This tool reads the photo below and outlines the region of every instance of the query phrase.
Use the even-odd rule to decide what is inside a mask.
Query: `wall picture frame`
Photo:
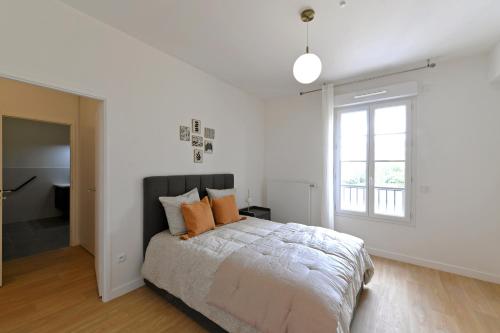
[[[203,150],[201,149],[194,149],[193,151],[193,155],[194,163],[203,163]]]
[[[196,135],[192,135],[192,146],[194,147],[198,147],[203,148],[204,144],[203,137],[201,136]]]
[[[215,129],[205,127],[204,130],[204,137],[207,139],[211,139],[211,140],[215,139]]]
[[[191,141],[190,128],[187,126],[180,126],[180,140],[183,141]]]
[[[213,152],[213,141],[211,140],[205,140],[204,146],[204,150],[206,154],[212,154]]]
[[[193,134],[201,134],[201,121],[196,119],[192,119],[192,129],[191,129]]]

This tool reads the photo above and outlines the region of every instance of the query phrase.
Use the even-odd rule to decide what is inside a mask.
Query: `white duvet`
[[[222,284],[214,284],[217,270],[229,265],[221,265],[225,259],[234,266],[238,256],[248,253],[249,249],[262,248],[283,231],[290,233],[295,228],[293,239],[295,243],[309,243],[317,251],[325,254],[340,244],[348,243],[350,250],[353,265],[348,264],[349,269],[342,268],[342,274],[330,274],[330,292],[333,296],[328,300],[333,302],[327,317],[334,321],[328,331],[348,332],[356,299],[356,294],[364,281],[368,282],[373,272],[373,266],[364,248],[362,241],[357,238],[321,228],[309,227],[309,233],[296,232],[301,225],[295,224],[283,224],[252,218],[245,221],[221,227],[186,241],[181,240],[165,231],[152,238],[148,247],[142,271],[144,278],[182,300],[189,306],[198,311],[230,332],[257,332],[257,327],[264,331],[271,327],[287,328],[274,323],[282,323],[283,316],[274,322],[265,320],[258,323],[252,320],[251,316],[258,316],[264,313],[278,313],[293,303],[285,302],[272,310],[263,312],[258,308],[247,318],[241,315],[241,311],[233,308],[220,309],[232,302],[241,304],[241,300],[222,297],[223,302],[215,306],[208,304],[208,296],[212,285],[219,289],[211,292],[220,295],[225,293]],[[337,238],[337,245],[319,245],[322,241],[310,243],[313,238],[317,239]],[[241,269],[236,274],[224,276],[242,281]],[[321,263],[311,262],[307,264],[315,269],[321,267]],[[330,269],[336,265],[331,262],[326,266]],[[277,246],[275,251],[283,251],[283,247]],[[266,248],[273,253],[273,246]],[[311,238],[311,229],[316,236]],[[303,258],[314,258],[309,255]],[[243,291],[240,296],[246,297]],[[275,253],[269,257],[277,257]],[[303,260],[297,267],[304,264]]]

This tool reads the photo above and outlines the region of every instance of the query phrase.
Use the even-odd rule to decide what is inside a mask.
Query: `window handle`
[[[373,178],[371,175],[369,178],[369,185],[372,186],[373,186],[373,182],[374,184],[373,179]]]

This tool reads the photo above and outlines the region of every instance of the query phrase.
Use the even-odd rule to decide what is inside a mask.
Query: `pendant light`
[[[322,65],[321,61],[319,57],[313,53],[309,53],[309,24],[314,18],[315,13],[313,9],[307,9],[301,12],[301,20],[307,24],[307,36],[306,53],[298,57],[295,62],[293,68],[293,74],[296,80],[300,83],[305,84],[309,84],[317,80],[321,73],[322,69]]]

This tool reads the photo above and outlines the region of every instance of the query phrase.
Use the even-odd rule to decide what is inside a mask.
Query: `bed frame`
[[[197,187],[201,199],[207,195],[206,188],[221,189],[227,189],[234,188],[234,174],[209,174],[207,175],[189,175],[167,176],[156,176],[144,178],[143,183],[143,255],[145,256],[146,250],[151,238],[158,233],[168,229],[168,223],[163,206],[158,199],[161,196],[175,196],[183,194]],[[158,287],[148,280],[144,279],[146,285],[174,306],[194,320],[201,326],[210,332],[222,333],[226,331],[216,324],[198,312],[188,306],[181,300],[162,289]]]
[[[143,255],[145,256],[146,250],[151,238],[158,233],[168,229],[168,222],[163,207],[158,199],[161,196],[175,196],[183,194],[197,187],[201,199],[207,195],[206,188],[221,189],[227,189],[234,188],[234,174],[209,174],[207,175],[189,175],[167,176],[156,176],[144,178],[143,183]],[[185,313],[203,327],[210,332],[222,333],[226,331],[222,328],[198,312],[186,305],[183,301],[164,290],[158,287],[148,280],[144,279],[146,285],[181,311]],[[363,290],[363,285],[357,295],[357,303],[355,309],[359,305],[359,301]]]

